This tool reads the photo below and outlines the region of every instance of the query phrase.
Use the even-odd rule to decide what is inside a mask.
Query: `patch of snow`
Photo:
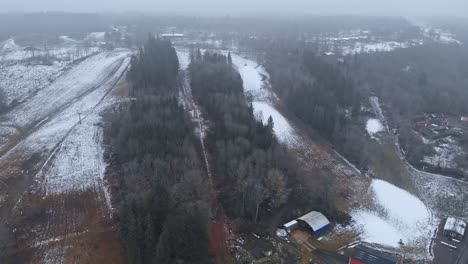
[[[353,211],[351,215],[354,221],[354,225],[356,229],[362,232],[361,239],[367,242],[372,243],[380,244],[381,245],[395,247],[395,248],[400,246],[399,241],[407,242],[405,236],[397,229],[393,225],[389,223],[384,219],[369,211],[361,210]]]
[[[382,180],[373,180],[371,186],[378,203],[384,208],[387,213],[389,218],[396,223],[397,222],[405,228],[415,229],[412,233],[417,236],[421,228],[426,228],[430,217],[429,211],[425,205],[418,198],[404,190]]]
[[[285,143],[289,145],[294,145],[298,143],[298,141],[296,137],[293,129],[290,125],[288,121],[273,107],[267,103],[263,102],[254,101],[252,104],[256,118],[266,124],[270,116],[272,117],[274,125],[273,129],[275,134],[281,142]]]
[[[374,136],[378,133],[383,131],[384,130],[380,120],[372,118],[370,120],[369,118],[366,124],[366,129],[368,133],[370,136]]]
[[[177,54],[179,62],[179,66],[181,70],[187,70],[190,63],[190,54],[188,50],[177,48],[179,49],[176,49]]]
[[[269,101],[275,97],[269,86],[268,80],[269,76],[265,69],[260,65],[254,61],[243,57],[239,55],[235,54],[231,54],[233,63],[237,68],[243,80],[244,84],[244,92],[248,95],[252,96],[254,101]]]
[[[231,54],[233,63],[238,69],[243,80],[244,92],[245,94],[253,99],[252,104],[256,118],[266,124],[269,117],[273,117],[274,127],[274,133],[281,142],[291,146],[297,145],[299,141],[295,131],[285,117],[272,105],[271,101],[276,98],[276,96],[271,89],[269,82],[269,75],[263,67],[254,61],[243,57],[237,54]]]
[[[16,44],[14,39],[11,38],[3,42],[0,46],[0,53],[5,53],[15,51],[21,49],[21,47]]]
[[[399,247],[400,238],[405,245],[421,248],[426,248],[431,239],[432,233],[438,222],[433,217],[430,211],[421,200],[404,190],[382,180],[373,180],[371,184],[370,190],[374,195],[375,209],[366,211],[361,209],[353,211],[351,214],[355,222],[355,227],[360,229],[363,233],[363,239],[368,242],[395,247]]]
[[[386,131],[388,132],[389,130],[388,123],[387,125],[386,119],[383,113],[383,111],[380,104],[379,99],[377,96],[371,96],[369,100],[371,107],[374,112],[374,113],[378,119],[379,119],[385,130]]]
[[[68,43],[73,43],[77,41],[73,39],[68,36],[59,36],[59,40],[60,39],[65,42]]]
[[[342,54],[345,55],[352,55],[362,53],[386,52],[389,52],[399,48],[407,48],[413,45],[412,44],[412,43],[407,42],[385,41],[383,42],[377,42],[373,43],[359,42],[355,43],[351,46],[346,46],[342,48]]]

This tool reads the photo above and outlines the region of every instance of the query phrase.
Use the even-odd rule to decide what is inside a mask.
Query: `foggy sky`
[[[283,13],[320,14],[368,14],[418,16],[422,15],[455,16],[468,16],[468,0],[228,0],[101,0],[0,0],[0,12],[26,12],[49,11],[84,12],[122,12],[129,11],[178,14],[207,15],[213,14],[224,15]]]

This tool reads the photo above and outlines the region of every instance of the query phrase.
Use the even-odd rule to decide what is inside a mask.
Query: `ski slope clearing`
[[[265,125],[268,121],[269,117],[272,117],[274,125],[273,129],[275,134],[281,142],[285,143],[289,145],[294,145],[298,143],[297,138],[293,136],[294,134],[294,130],[286,119],[272,106],[266,102],[262,102],[254,101],[252,104],[254,109],[254,113],[257,119],[257,120],[261,120]]]
[[[420,199],[404,190],[384,181],[376,179],[372,181],[369,192],[373,195],[374,208],[370,210],[362,209],[354,210],[351,214],[354,220],[353,226],[358,230],[362,232],[361,239],[367,242],[397,248],[404,245],[420,250],[423,255],[428,254],[427,249],[433,233],[438,224],[438,220],[433,218],[431,212]]]
[[[0,128],[7,131],[6,140],[1,149],[3,155],[0,159],[0,179],[17,177],[19,184],[12,183],[9,187],[12,191],[7,193],[8,207],[4,210],[7,214],[0,214],[0,225],[9,221],[10,215],[22,210],[26,212],[36,205],[43,213],[42,217],[22,220],[14,226],[18,242],[22,249],[31,252],[32,263],[62,262],[69,263],[76,256],[80,259],[103,254],[100,244],[105,240],[113,254],[119,254],[118,240],[112,225],[110,196],[104,176],[107,165],[104,160],[103,151],[103,133],[101,113],[119,100],[112,96],[111,91],[122,78],[129,64],[131,52],[127,50],[117,50],[110,52],[104,52],[90,57],[79,63],[75,63],[71,69],[65,72],[53,83],[34,94],[3,117],[4,122]]]
[[[121,65],[112,77],[97,89],[74,103],[59,115],[52,120],[39,131],[31,136],[35,140],[54,142],[61,139],[60,134],[66,136],[54,153],[54,157],[37,176],[44,178],[45,195],[65,193],[72,191],[84,191],[103,185],[104,172],[107,165],[104,161],[103,148],[102,144],[103,140],[103,133],[100,113],[115,102],[113,98],[108,96],[109,91],[113,88],[123,74],[129,62],[127,58]],[[76,113],[81,113],[81,122],[79,117]],[[108,199],[107,204],[111,205]]]
[[[56,81],[49,86],[39,91],[36,95],[14,109],[5,116],[9,124],[13,124],[17,126],[24,127],[31,126],[46,118],[51,114],[57,111],[77,98],[86,94],[92,91],[105,82],[108,77],[113,75],[118,67],[129,54],[128,52],[116,51],[114,52],[104,52],[89,58],[59,77]]]
[[[244,90],[245,94],[253,98],[253,101],[265,101],[270,102],[277,98],[276,97],[271,89],[269,82],[269,76],[265,69],[255,61],[245,58],[237,54],[231,54],[233,63],[237,68],[243,80],[244,84]]]
[[[254,61],[243,57],[237,54],[231,54],[233,63],[235,64],[243,80],[244,90],[245,94],[252,99],[252,104],[255,116],[265,124],[270,116],[272,117],[274,125],[273,129],[279,141],[290,146],[296,145],[299,141],[295,131],[286,118],[274,107],[273,100],[277,99],[276,95],[272,92],[269,82],[269,76],[265,69]]]

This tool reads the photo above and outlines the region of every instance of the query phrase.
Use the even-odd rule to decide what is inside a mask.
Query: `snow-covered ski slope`
[[[277,137],[281,142],[291,146],[297,145],[299,141],[298,136],[294,129],[289,122],[276,108],[274,104],[274,100],[277,99],[269,84],[269,76],[264,67],[260,65],[256,62],[238,54],[231,54],[233,62],[237,68],[243,80],[244,90],[245,94],[252,99],[252,104],[256,118],[266,124],[269,117],[272,117],[274,125],[273,129]]]
[[[423,249],[422,255],[429,252],[424,249],[428,248],[431,237],[437,224],[430,211],[421,200],[404,190],[384,181],[376,179],[372,181],[369,191],[373,198],[373,209],[361,209],[353,210],[351,214],[354,221],[353,226],[361,232],[361,239],[367,242],[397,248],[401,246],[400,243],[411,247]]]
[[[40,153],[45,160],[43,168],[39,173],[37,179],[44,183],[44,190],[48,193],[59,193],[74,190],[82,190],[94,186],[103,176],[105,166],[103,162],[102,151],[102,127],[98,126],[101,111],[112,102],[112,98],[107,96],[109,92],[121,77],[128,65],[130,52],[125,50],[110,52],[104,52],[91,57],[80,63],[64,74],[49,86],[43,89],[26,101],[15,108],[3,117],[4,121],[0,125],[14,127],[18,129],[7,132],[11,138],[21,137],[22,139],[0,158],[0,162],[11,162],[11,158],[20,156],[26,159],[34,153]],[[14,164],[9,167],[10,173],[15,171]]]
[[[60,109],[74,100],[92,91],[104,83],[108,78],[114,74],[119,65],[121,65],[128,53],[124,52],[103,52],[87,59],[61,76],[53,83],[49,86],[39,91],[34,97],[20,105],[7,114],[6,118],[11,123],[21,127],[33,124],[47,117],[52,113]]]

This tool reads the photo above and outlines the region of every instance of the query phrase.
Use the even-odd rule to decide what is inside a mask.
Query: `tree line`
[[[355,164],[360,167],[365,167],[367,158],[363,145],[365,141],[363,128],[359,121],[359,116],[361,108],[363,93],[349,75],[347,70],[340,63],[332,63],[326,60],[311,49],[305,46],[296,45],[296,48],[292,48],[274,45],[270,45],[265,55],[265,64],[271,77],[270,81],[274,90],[285,103],[291,112],[307,125],[317,131],[319,135],[331,142],[335,148]]]
[[[286,146],[279,143],[273,132],[274,120],[270,117],[266,124],[255,119],[252,106],[248,99],[244,96],[242,79],[236,68],[232,64],[231,56],[208,51],[203,54],[198,50],[192,50],[189,69],[193,95],[204,111],[210,122],[210,127],[207,136],[207,148],[209,152],[215,183],[219,192],[222,205],[228,215],[232,219],[240,219],[245,227],[254,226],[261,226],[273,218],[277,218],[284,221],[313,210],[321,211],[334,221],[340,221],[348,219],[343,214],[337,211],[331,188],[332,184],[330,176],[326,171],[310,171],[301,168],[300,163],[287,150]],[[321,179],[316,181],[312,179]]]
[[[278,142],[273,133],[273,121],[271,117],[266,125],[254,118],[252,106],[248,102],[244,96],[242,79],[237,71],[232,65],[230,54],[226,56],[215,52],[206,51],[203,55],[198,51],[193,51],[191,57],[190,71],[191,83],[194,96],[206,113],[210,121],[210,126],[207,138],[207,147],[212,157],[215,177],[220,190],[221,200],[229,216],[236,218],[241,218],[256,222],[267,213],[268,209],[278,208],[287,201],[290,190],[284,164],[287,154],[285,149]]]
[[[127,254],[129,263],[209,263],[208,252],[208,211],[205,181],[206,176],[195,148],[195,140],[189,119],[176,98],[177,91],[178,61],[176,53],[170,42],[150,36],[138,54],[132,58],[130,69],[127,76],[130,83],[133,98],[128,104],[107,115],[105,133],[109,146],[111,165],[118,173],[119,221],[119,233]]]

